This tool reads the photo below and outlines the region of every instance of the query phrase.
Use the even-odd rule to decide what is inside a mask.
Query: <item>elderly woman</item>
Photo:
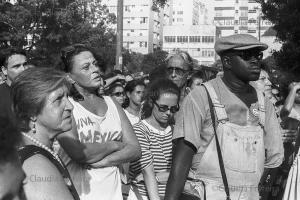
[[[140,143],[142,151],[142,157],[138,160],[131,162],[129,174],[132,180],[131,188],[129,195],[128,200],[157,200],[163,197],[165,193],[166,183],[168,178],[172,160],[172,129],[170,125],[170,121],[175,113],[179,110],[180,89],[171,80],[165,79],[158,79],[152,83],[146,91],[145,98],[145,102],[142,109],[142,116],[143,120],[134,125],[134,130]]]
[[[120,164],[134,160],[140,157],[140,148],[137,139],[129,122],[121,106],[109,96],[99,96],[97,90],[103,84],[102,75],[93,51],[85,46],[80,44],[76,44],[62,49],[62,59],[65,65],[65,69],[72,81],[72,91],[69,99],[74,107],[73,112],[73,123],[72,130],[61,135],[58,139],[61,146],[65,152],[61,152],[73,179],[76,188],[82,200],[91,199],[116,200],[122,200],[120,173],[118,167]]]
[[[33,200],[47,199],[60,200],[78,200],[79,197],[71,180],[67,170],[57,154],[53,151],[52,146],[53,140],[61,133],[71,130],[72,126],[72,120],[71,115],[73,107],[68,98],[68,83],[64,73],[52,69],[42,68],[32,68],[26,70],[15,79],[12,85],[12,90],[13,108],[23,139],[19,152],[20,159],[23,164],[23,168],[27,176],[26,184],[24,186],[25,193],[28,199]]]

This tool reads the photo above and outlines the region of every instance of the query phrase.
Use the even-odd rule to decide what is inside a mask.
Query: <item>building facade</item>
[[[153,52],[153,50],[162,46],[162,40],[163,26],[171,23],[170,19],[171,5],[170,7],[172,1],[167,2],[163,9],[159,8],[153,8],[152,0],[124,0],[123,19],[123,47],[132,51],[141,53],[145,54]],[[110,13],[114,13],[117,17],[117,0],[104,0],[103,3],[107,5]]]
[[[194,25],[207,24],[207,12],[208,12],[204,4],[199,0],[191,0],[188,2],[185,0],[173,0],[172,11],[172,25]]]
[[[174,52],[179,49],[180,50],[187,51],[190,55],[190,56],[198,61],[198,64],[203,65],[209,66],[214,63],[216,55],[214,49],[214,45],[216,38],[216,29],[214,25],[173,25],[171,26],[165,26],[163,30],[163,36],[164,34],[163,43],[163,50],[170,53]]]
[[[221,32],[221,36],[225,36],[233,34],[250,34],[260,39],[260,37],[272,24],[268,21],[262,19],[261,14],[262,16],[260,4],[253,0],[214,0],[214,9],[215,13],[214,20],[215,25],[219,28]]]

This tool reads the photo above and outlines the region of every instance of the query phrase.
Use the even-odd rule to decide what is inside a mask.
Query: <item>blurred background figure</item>
[[[179,51],[174,54],[167,57],[167,75],[168,79],[172,80],[180,89],[181,91],[181,97],[184,97],[185,85],[189,74],[193,68],[193,61],[189,54],[183,51]]]
[[[53,151],[52,147],[54,139],[61,133],[71,130],[72,126],[72,111],[73,107],[68,98],[68,94],[69,82],[67,81],[65,73],[48,68],[32,68],[24,71],[13,81],[12,90],[13,110],[22,135],[22,142],[18,151],[25,172],[28,178],[24,190],[28,199],[33,200],[47,199],[68,200],[79,200],[79,197],[73,184],[69,174],[65,166],[57,154]]]
[[[108,87],[108,89],[106,93],[118,102],[120,106],[124,106],[123,105],[125,101],[125,93],[124,89],[123,84],[119,82],[116,82],[112,84]]]
[[[18,158],[16,147],[21,138],[20,139],[20,134],[15,125],[14,125],[6,118],[0,117],[0,200],[26,200],[23,187],[25,183],[25,178],[26,176],[23,170],[20,162]]]
[[[187,94],[193,89],[196,87],[201,86],[201,85],[204,81],[204,75],[202,71],[197,71],[193,73],[192,73],[188,79],[187,78],[186,88],[186,92]]]
[[[124,111],[132,125],[136,124],[135,123],[139,122],[140,118],[140,111],[144,93],[146,86],[142,80],[132,80],[127,83],[125,87],[125,91],[127,99],[127,100]]]
[[[0,116],[4,117],[5,118],[12,118],[11,104],[10,91],[10,87],[12,82],[15,78],[17,76],[27,68],[27,60],[26,53],[24,50],[20,49],[11,48],[9,49],[3,50],[1,53],[1,59],[2,63],[0,63],[2,72],[4,74],[5,78],[5,82],[3,82],[0,86],[0,92],[1,96],[0,101]]]

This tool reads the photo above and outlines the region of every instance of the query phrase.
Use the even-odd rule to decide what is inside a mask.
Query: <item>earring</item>
[[[36,132],[36,125],[34,121],[33,124],[32,131],[34,135]]]

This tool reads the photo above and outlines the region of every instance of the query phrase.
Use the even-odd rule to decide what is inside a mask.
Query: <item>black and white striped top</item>
[[[154,172],[156,173],[165,171],[170,170],[172,162],[172,128],[169,126],[163,131],[158,130],[149,124],[144,120],[143,120],[133,126],[134,130],[139,142],[141,147],[142,155],[140,159],[130,163],[130,168],[129,175],[132,181],[132,184],[137,187],[139,192],[143,195],[147,196],[147,190],[144,182],[138,182],[134,179],[143,172],[141,171],[152,163],[154,167]],[[158,183],[159,196],[164,196],[165,192],[166,184]]]

